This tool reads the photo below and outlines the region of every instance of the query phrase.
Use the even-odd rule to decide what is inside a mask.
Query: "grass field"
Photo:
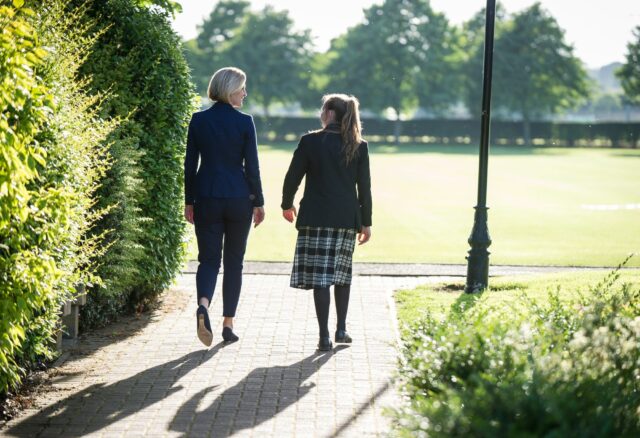
[[[520,294],[525,294],[529,299],[543,303],[547,302],[548,293],[558,291],[562,300],[577,298],[578,293],[589,296],[591,288],[600,282],[607,276],[608,272],[592,272],[562,273],[553,274],[501,277],[491,279],[489,288],[482,296],[490,305],[516,302]],[[427,284],[414,289],[397,291],[394,296],[396,302],[398,319],[402,324],[410,324],[420,319],[424,312],[428,311],[439,319],[445,318],[451,310],[453,304],[459,305],[472,306],[474,301],[479,298],[480,294],[468,294],[463,292],[465,284],[464,279],[458,282],[447,284]],[[634,269],[620,270],[620,276],[616,284],[626,283],[637,289],[640,285],[640,270]]]
[[[640,150],[497,147],[491,149],[488,184],[489,228],[492,240],[490,262],[494,264],[599,266],[614,266],[623,260],[628,253],[640,251]],[[477,146],[442,146],[404,145],[399,148],[392,146],[371,146],[373,213],[372,241],[355,250],[355,262],[405,262],[464,263],[469,246],[467,242],[473,223],[473,207],[476,201],[478,164]],[[294,227],[282,219],[280,206],[282,182],[295,144],[260,145],[260,159],[266,203],[266,221],[251,232],[246,260],[288,261],[292,259],[296,233]],[[197,252],[193,238],[190,243],[189,258],[196,258]],[[640,256],[633,258],[628,266],[640,266]]]

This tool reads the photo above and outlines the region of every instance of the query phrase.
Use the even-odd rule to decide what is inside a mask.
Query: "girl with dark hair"
[[[330,286],[334,285],[334,295],[337,314],[337,326],[334,339],[338,343],[351,343],[352,339],[345,329],[352,273],[352,259],[357,234],[359,244],[365,244],[371,237],[372,205],[368,148],[367,142],[362,139],[358,100],[353,96],[341,94],[324,95],[320,119],[323,129],[303,135],[295,151],[284,181],[282,202],[283,218],[292,223],[297,214],[296,226],[298,233],[290,285],[294,288],[313,290],[320,337],[318,349],[322,351],[332,350],[332,345],[328,328],[328,319],[330,304]],[[306,177],[304,193],[298,214],[293,202],[302,177]]]

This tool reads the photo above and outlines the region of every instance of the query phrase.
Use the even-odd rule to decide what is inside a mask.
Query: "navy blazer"
[[[346,166],[344,156],[342,138],[337,124],[330,124],[326,129],[303,135],[295,151],[283,184],[282,210],[292,208],[295,195],[303,178],[306,177],[304,194],[300,204],[296,225],[298,229],[305,226],[316,227],[346,228],[360,230],[362,226],[372,226],[372,203],[368,145],[365,140],[360,143],[356,157]]]
[[[210,198],[250,198],[256,208],[264,205],[258,158],[255,125],[251,116],[237,110],[228,103],[217,102],[208,109],[194,114],[189,125],[185,160],[184,165],[185,205],[192,205],[199,200]]]

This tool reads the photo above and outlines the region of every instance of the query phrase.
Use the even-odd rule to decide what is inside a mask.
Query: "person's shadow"
[[[198,407],[207,394],[216,388],[214,387],[205,388],[194,395],[180,407],[171,424],[170,430],[181,432],[187,436],[199,430],[209,430],[213,422],[213,436],[226,436],[244,429],[253,428],[273,417],[308,394],[315,385],[314,383],[302,384],[323,366],[333,354],[349,346],[341,345],[328,352],[317,351],[309,357],[288,366],[261,367],[253,370],[234,386],[224,391],[204,410],[198,411]],[[179,421],[180,418],[188,418],[195,415],[195,423],[189,424]]]
[[[102,384],[95,384],[51,405],[4,431],[8,436],[27,437],[34,437],[34,428],[70,424],[84,424],[78,419],[89,418],[90,420],[82,431],[66,430],[64,437],[78,437],[100,430],[156,403],[182,389],[181,385],[175,386],[176,382],[195,368],[209,360],[225,345],[221,342],[211,349],[195,351],[176,359],[145,370],[133,376],[108,385]],[[152,385],[152,390],[141,397],[136,393],[130,391],[139,383]]]

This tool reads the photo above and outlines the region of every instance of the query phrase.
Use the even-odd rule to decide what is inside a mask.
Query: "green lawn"
[[[488,304],[515,303],[519,295],[523,293],[532,300],[546,302],[549,291],[558,291],[561,299],[575,298],[578,293],[588,294],[590,288],[602,281],[607,276],[608,272],[592,272],[515,276],[495,278],[490,279],[490,288],[483,294],[482,299],[487,299]],[[446,317],[454,304],[459,305],[471,306],[480,296],[479,294],[467,294],[463,292],[464,286],[464,279],[454,283],[431,284],[420,286],[414,289],[397,291],[394,297],[396,302],[398,319],[402,324],[410,324],[419,320],[426,310],[440,318]],[[616,284],[629,283],[635,288],[640,287],[640,270],[620,270],[620,276]]]
[[[640,249],[640,150],[497,147],[491,149],[488,186],[489,228],[492,239],[490,262],[494,264],[575,265],[615,266],[629,253]],[[466,263],[467,239],[472,228],[477,189],[477,146],[403,146],[399,148],[392,146],[371,146],[373,209],[373,235],[370,243],[356,249],[354,261],[359,262],[405,262]],[[291,261],[296,234],[294,227],[282,219],[280,209],[281,185],[295,144],[260,145],[260,158],[266,202],[266,221],[250,233],[247,260]],[[192,238],[189,256],[195,259],[197,252]],[[640,256],[632,259],[630,266],[640,266]]]

